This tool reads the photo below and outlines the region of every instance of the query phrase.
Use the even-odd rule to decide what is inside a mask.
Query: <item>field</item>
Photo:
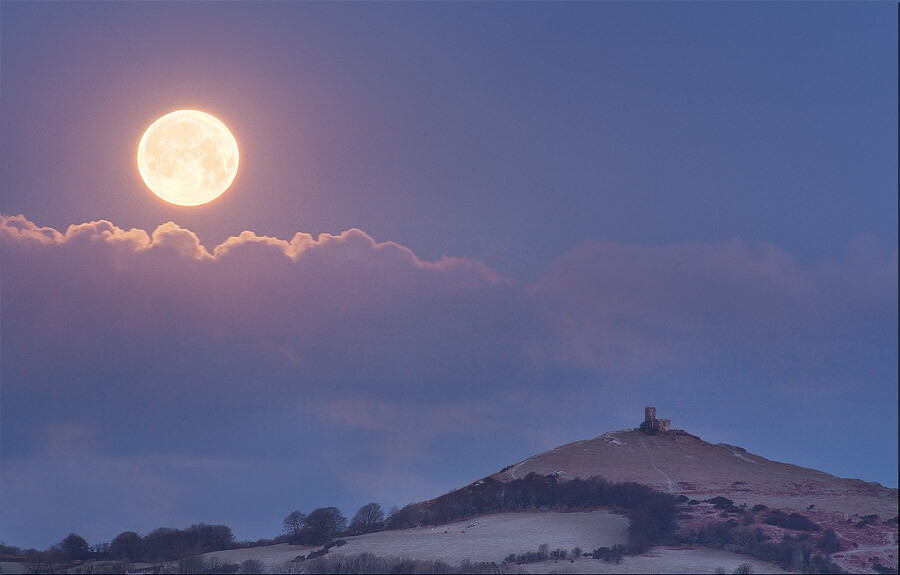
[[[332,549],[328,556],[368,553],[383,557],[397,557],[426,560],[440,560],[452,565],[459,565],[465,559],[500,563],[508,554],[536,551],[541,544],[548,544],[550,551],[560,548],[568,551],[577,546],[586,551],[625,542],[627,538],[627,519],[623,516],[600,510],[585,512],[510,512],[485,515],[439,526],[380,532],[346,538],[347,544]],[[656,548],[642,556],[624,558],[619,564],[586,558],[507,566],[502,571],[514,573],[712,573],[719,567],[731,572],[742,563],[750,563],[756,573],[784,573],[778,567],[742,555],[700,547],[690,549]],[[224,562],[238,563],[251,559],[262,561],[269,573],[299,572],[304,563],[290,563],[299,555],[306,555],[316,547],[281,545],[213,552],[206,555],[207,559],[215,557]],[[23,564],[2,564],[3,573],[22,573]],[[134,569],[151,565],[134,565]]]
[[[604,511],[566,513],[554,512],[529,512],[489,514],[435,527],[423,527],[392,531],[386,531],[346,538],[347,545],[330,550],[335,554],[372,553],[379,556],[400,556],[412,559],[434,559],[453,564],[464,560],[501,562],[508,554],[536,551],[541,544],[548,544],[551,551],[557,548],[569,550],[577,546],[587,550],[626,542],[627,518]],[[265,562],[270,569],[301,554],[306,554],[315,548],[285,545],[215,552],[208,555],[233,562],[255,559]]]
[[[334,549],[328,555],[370,553],[384,557],[394,556],[415,559],[434,559],[457,565],[465,559],[500,562],[509,554],[536,550],[542,544],[546,543],[551,551],[557,548],[569,550],[577,546],[586,551],[626,541],[627,521],[624,517],[604,511],[567,513],[545,512],[496,513],[436,527],[425,527],[376,533],[346,538],[348,544]],[[688,549],[656,548],[644,556],[626,557],[619,564],[586,558],[510,566],[503,572],[516,573],[713,573],[720,567],[731,573],[740,563],[750,563],[756,573],[784,573],[776,566],[738,554],[699,547]],[[270,572],[284,572],[293,558],[315,548],[284,545],[216,552],[207,555],[237,563],[249,559],[261,560]]]

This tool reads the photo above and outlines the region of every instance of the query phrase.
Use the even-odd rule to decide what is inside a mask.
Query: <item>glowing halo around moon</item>
[[[138,168],[143,181],[152,192],[165,201],[182,206],[196,206],[205,204],[219,197],[230,187],[237,173],[239,161],[239,152],[236,140],[225,124],[210,114],[193,110],[179,110],[165,115],[153,122],[144,133],[138,146],[137,159]]]

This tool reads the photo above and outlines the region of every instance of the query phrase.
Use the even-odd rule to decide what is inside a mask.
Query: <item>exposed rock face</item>
[[[533,472],[544,475],[553,473],[562,478],[601,476],[610,481],[633,481],[652,486],[663,491],[699,500],[722,496],[750,506],[760,503],[775,508],[807,509],[812,504],[817,509],[841,513],[865,515],[874,513],[885,519],[897,515],[898,490],[859,480],[839,478],[824,472],[769,460],[734,446],[708,443],[695,436],[679,430],[649,435],[636,430],[609,432],[595,439],[575,442],[529,458],[493,476],[499,480],[508,481]]]

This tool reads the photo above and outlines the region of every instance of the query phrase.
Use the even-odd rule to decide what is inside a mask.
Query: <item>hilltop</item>
[[[701,537],[714,523],[756,525],[769,540],[783,541],[829,530],[835,531],[838,549],[831,556],[839,566],[851,572],[875,572],[882,566],[896,566],[898,553],[898,490],[872,482],[838,477],[821,471],[770,460],[734,445],[709,443],[685,431],[671,428],[669,420],[655,418],[655,408],[648,408],[640,428],[608,432],[596,438],[574,442],[528,458],[489,476],[494,480],[508,483],[529,475],[552,476],[562,481],[578,478],[600,477],[610,482],[636,482],[690,501],[680,520],[682,537]],[[781,518],[795,514],[809,522],[806,529],[787,529],[777,526]]]
[[[682,430],[662,431],[650,436],[636,429],[607,432],[597,438],[574,442],[528,458],[491,476],[497,480],[508,481],[523,477],[532,472],[541,475],[556,474],[560,479],[585,478],[599,476],[611,482],[633,481],[666,492],[699,500],[720,496],[732,499],[738,504],[763,504],[773,508],[806,509],[812,505],[814,509],[854,515],[877,514],[882,517],[891,517],[897,514],[898,490],[857,479],[840,478],[821,471],[769,460],[739,447],[725,444],[711,444]]]

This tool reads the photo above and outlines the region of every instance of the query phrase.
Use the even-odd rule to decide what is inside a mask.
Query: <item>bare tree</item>
[[[313,511],[306,517],[305,526],[306,535],[310,543],[319,544],[329,542],[333,536],[345,530],[348,522],[337,507],[327,507],[325,508],[319,508]]]
[[[373,502],[365,505],[360,508],[354,517],[350,526],[350,530],[355,533],[368,533],[375,530],[381,525],[385,518],[384,512],[379,504]]]
[[[306,519],[306,515],[299,511],[293,511],[283,519],[283,529],[285,532],[295,536],[299,534],[305,523]]]

